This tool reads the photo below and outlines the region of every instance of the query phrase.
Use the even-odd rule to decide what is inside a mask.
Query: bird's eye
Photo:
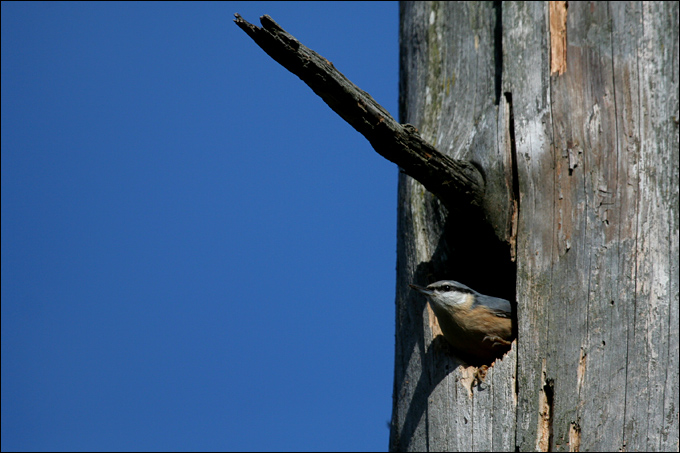
[[[445,285],[442,287],[444,291],[451,291],[452,287],[449,285]]]

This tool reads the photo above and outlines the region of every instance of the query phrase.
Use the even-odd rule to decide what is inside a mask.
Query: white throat
[[[444,305],[455,306],[459,306],[467,304],[471,294],[455,291],[442,292],[436,296],[442,301]]]

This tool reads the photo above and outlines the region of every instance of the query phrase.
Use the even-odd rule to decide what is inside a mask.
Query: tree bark
[[[678,450],[679,372],[678,327],[678,217],[678,3],[569,3],[473,3],[403,2],[400,8],[400,121],[415,124],[425,139],[452,158],[472,161],[482,169],[486,184],[484,213],[494,234],[466,227],[466,218],[448,210],[411,177],[400,174],[399,193],[394,402],[390,441],[390,450],[625,450],[648,451]],[[408,283],[426,284],[442,278],[453,278],[483,293],[517,301],[517,344],[502,360],[497,360],[480,384],[478,371],[455,358],[442,342],[434,313],[408,287]]]

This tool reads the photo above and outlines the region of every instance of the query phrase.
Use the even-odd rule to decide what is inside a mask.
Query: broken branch
[[[367,93],[357,87],[335,68],[331,62],[302,44],[283,29],[267,15],[260,17],[262,28],[249,23],[236,13],[235,23],[243,30],[272,58],[301,79],[337,113],[359,132],[367,138],[376,152],[401,167],[404,172],[418,181],[434,194],[448,207],[458,210],[481,206],[484,192],[484,183],[482,175],[476,167],[467,161],[455,160],[440,152],[424,140],[413,126],[400,124]]]

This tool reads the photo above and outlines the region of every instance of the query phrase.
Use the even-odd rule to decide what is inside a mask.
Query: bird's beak
[[[431,290],[427,288],[412,284],[409,284],[410,287],[425,295],[432,295],[434,292]]]

